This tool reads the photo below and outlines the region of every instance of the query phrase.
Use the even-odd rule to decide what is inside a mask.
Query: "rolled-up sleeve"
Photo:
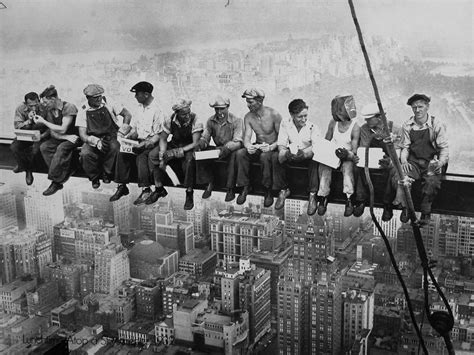
[[[162,131],[168,134],[172,133],[171,132],[171,123],[173,116],[174,115],[167,117],[163,120]]]
[[[445,124],[442,122],[440,122],[436,125],[435,130],[436,134],[435,143],[439,150],[439,158],[440,162],[444,165],[448,162],[449,158],[449,147],[447,135],[446,128]]]
[[[154,114],[152,126],[152,133],[153,135],[158,134],[163,130],[163,124],[165,117],[163,113],[160,109],[157,109]]]
[[[208,144],[210,143],[210,139],[212,135],[213,130],[212,123],[212,117],[208,119],[206,123],[206,126],[201,137],[202,141],[203,140]]]
[[[288,147],[289,143],[288,127],[286,123],[284,122],[282,122],[280,126],[280,128],[277,141],[277,145],[280,146],[284,147]]]
[[[196,116],[193,123],[192,129],[192,133],[202,132],[204,129],[203,123],[199,120],[198,116]]]
[[[243,140],[243,120],[240,118],[236,118],[233,123],[233,141],[236,142],[242,142]]]
[[[86,111],[87,110],[83,109],[79,111],[76,118],[75,125],[78,127],[87,127],[86,115]]]
[[[405,123],[402,127],[401,132],[401,140],[400,145],[402,149],[408,150],[411,144],[410,133],[410,132],[412,128],[410,124]]]

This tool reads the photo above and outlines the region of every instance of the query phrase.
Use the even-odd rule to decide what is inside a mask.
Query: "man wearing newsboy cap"
[[[445,173],[449,159],[448,142],[446,131],[446,127],[442,120],[429,115],[428,111],[430,106],[430,97],[424,94],[416,93],[407,100],[407,105],[411,106],[414,115],[402,125],[402,149],[400,157],[403,172],[410,178],[414,180],[422,180],[422,188],[421,213],[420,224],[426,224],[430,220],[431,208],[432,203],[437,194],[441,184],[441,174]],[[402,197],[402,212],[400,216],[400,220],[405,223],[409,220],[406,202]],[[392,182],[392,186],[398,189],[397,196],[404,196],[400,192],[402,187],[397,184],[396,178]]]
[[[234,189],[235,185],[235,163],[236,151],[242,147],[243,124],[242,119],[237,117],[229,111],[230,102],[229,97],[218,95],[210,101],[209,105],[214,109],[215,113],[207,120],[205,128],[201,138],[198,143],[196,150],[207,149],[219,149],[219,154],[218,161],[226,161],[227,175],[226,186],[227,192],[225,198],[226,202],[232,201],[235,197]],[[207,184],[207,187],[202,196],[205,199],[210,197],[214,186],[214,177],[217,167],[213,166],[213,161],[206,160],[202,160],[196,163],[198,168],[197,179],[197,184]],[[209,147],[211,136],[217,147]]]
[[[133,113],[131,124],[132,130],[123,138],[134,140],[139,144],[132,148],[133,154],[122,152],[118,152],[115,168],[115,181],[119,184],[116,192],[110,199],[110,201],[115,201],[128,194],[127,184],[130,180],[131,167],[134,161],[137,167],[137,174],[138,186],[142,188],[142,191],[138,198],[134,201],[134,205],[151,204],[157,201],[159,197],[163,197],[167,194],[162,185],[157,187],[153,192],[150,187],[153,183],[152,174],[153,167],[149,163],[149,154],[154,149],[159,150],[158,142],[164,117],[163,113],[152,94],[153,90],[153,85],[145,81],[140,81],[129,90],[134,93],[138,104]]]
[[[131,114],[126,108],[120,105],[114,105],[107,101],[104,95],[104,89],[101,85],[95,84],[89,84],[84,88],[83,92],[86,97],[88,104],[83,106],[77,117],[76,124],[79,128],[79,135],[85,144],[82,146],[81,153],[83,169],[92,183],[92,188],[97,189],[100,185],[100,178],[102,177],[104,183],[110,183],[113,177],[115,159],[120,147],[117,138],[118,134],[123,137],[130,131]],[[118,116],[122,116],[123,122],[121,126]]]
[[[179,175],[184,176],[184,180],[183,184],[186,189],[186,198],[184,206],[184,210],[190,210],[194,207],[193,192],[196,176],[196,166],[194,156],[194,149],[200,138],[203,130],[203,125],[198,119],[197,115],[191,111],[192,100],[178,99],[172,107],[173,114],[164,120],[160,137],[159,150],[155,149],[150,153],[149,158],[154,167],[155,186],[163,186],[164,172],[167,163]],[[170,142],[166,141],[171,133],[172,137]]]

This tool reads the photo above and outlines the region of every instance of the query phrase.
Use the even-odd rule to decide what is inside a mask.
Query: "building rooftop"
[[[162,259],[163,257],[168,256],[175,252],[175,251],[162,246],[160,243],[146,239],[148,240],[143,240],[133,246],[129,253],[129,259],[134,260],[146,262],[152,264],[162,264],[163,260]]]
[[[191,262],[200,263],[198,262],[203,262],[210,258],[211,257],[216,254],[216,252],[212,250],[211,250],[194,249],[187,253],[187,254],[180,258],[180,261]]]

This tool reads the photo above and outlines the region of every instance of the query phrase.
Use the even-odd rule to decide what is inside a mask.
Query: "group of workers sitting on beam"
[[[324,137],[315,123],[308,120],[308,105],[301,99],[292,100],[288,105],[289,117],[285,119],[274,109],[263,104],[265,93],[259,88],[246,89],[242,95],[249,110],[242,119],[229,112],[230,100],[224,96],[216,96],[209,104],[215,111],[204,125],[191,109],[191,100],[179,99],[172,107],[173,114],[166,116],[153,96],[153,84],[141,80],[130,89],[138,103],[133,117],[129,110],[106,99],[103,87],[92,83],[83,90],[88,103],[79,110],[72,104],[60,99],[54,86],[49,86],[39,95],[32,91],[25,95],[25,101],[16,109],[14,122],[15,130],[36,130],[40,133],[31,141],[15,139],[10,146],[18,164],[14,172],[26,171],[26,184],[33,184],[33,162],[40,151],[49,169],[48,178],[52,184],[42,193],[47,196],[56,193],[76,170],[79,163],[74,161],[74,151],[81,146],[80,162],[94,189],[99,188],[101,178],[104,184],[114,180],[119,186],[109,201],[115,201],[130,193],[126,184],[130,182],[131,166],[135,160],[138,176],[138,185],[143,190],[133,204],[152,204],[168,194],[163,185],[168,165],[177,173],[184,177],[182,184],[186,189],[185,211],[194,208],[193,191],[195,185],[206,185],[202,198],[209,198],[214,188],[216,163],[225,164],[227,176],[225,202],[233,201],[238,188],[237,204],[244,204],[250,191],[250,162],[260,162],[265,207],[271,207],[274,201],[274,191],[279,191],[275,207],[280,210],[291,193],[286,174],[289,166],[307,167],[309,178],[307,215],[325,214],[331,189],[332,168],[314,159],[324,140],[333,142],[343,176],[343,192],[346,196],[344,216],[362,216],[368,197],[368,185],[362,167],[358,167],[358,148],[380,147],[387,154],[387,144],[396,143],[400,149],[399,156],[403,172],[410,178],[405,181],[422,180],[421,222],[425,223],[430,219],[431,205],[440,187],[441,175],[446,171],[448,160],[448,144],[445,125],[438,119],[428,114],[430,98],[423,94],[414,94],[407,102],[414,114],[402,127],[400,136],[385,133],[381,112],[376,104],[368,104],[362,110],[362,117],[367,121],[361,126],[357,125],[355,100],[351,95],[337,96],[331,102],[332,117]],[[409,219],[405,200],[400,184],[400,177],[389,157],[385,155],[379,162],[385,173],[384,210],[382,218],[386,222],[393,217],[393,207],[402,208],[400,219],[405,223]],[[219,150],[215,160],[195,160],[195,153],[202,150]],[[132,154],[120,150],[121,139],[134,140]],[[211,138],[216,146],[210,146]],[[389,130],[394,125],[389,121]],[[252,142],[253,133],[257,139]]]

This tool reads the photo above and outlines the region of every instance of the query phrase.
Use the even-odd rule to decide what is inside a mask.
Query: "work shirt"
[[[413,116],[402,125],[402,148],[405,150],[409,150],[412,143],[410,133],[413,129],[414,131],[427,129],[429,132],[429,136],[430,142],[435,150],[439,153],[439,161],[444,165],[449,161],[449,148],[445,124],[441,121],[433,116],[429,116],[428,120],[422,125],[418,125],[415,120],[414,116]]]
[[[66,134],[77,134],[75,126],[75,121],[78,111],[75,105],[61,100],[58,97],[55,101],[54,106],[46,111],[45,116],[45,120],[56,125],[62,125],[63,117],[72,116],[73,120],[69,125],[65,133]]]
[[[21,103],[15,110],[14,119],[14,129],[35,130],[45,131],[47,127],[41,124],[29,123],[29,119],[28,115],[30,111],[29,107],[25,103]],[[38,110],[36,113],[44,118],[45,114],[41,111],[45,109],[43,107],[42,110]]]
[[[146,139],[160,133],[162,129],[162,125],[164,121],[165,117],[160,107],[153,101],[150,105],[146,106],[142,104],[138,103],[137,109],[132,119],[131,123],[131,127],[136,130],[139,139]]]
[[[197,115],[191,112],[189,119],[181,124],[177,117],[176,113],[173,113],[170,117],[166,118],[163,124],[162,130],[168,134],[173,134],[172,141],[179,146],[183,146],[183,144],[188,144],[192,143],[192,134],[198,132],[202,132],[204,128],[202,122],[199,121]]]
[[[206,126],[202,135],[201,139],[205,140],[206,143],[209,144],[211,136],[212,137],[216,146],[222,146],[230,141],[235,142],[243,142],[243,121],[239,118],[229,112],[226,120],[221,122],[217,119],[216,115],[211,116],[207,121]]]
[[[313,123],[308,120],[298,133],[298,131],[292,119],[284,120],[281,123],[277,142],[278,146],[282,146],[288,148],[290,144],[296,144],[299,149],[304,149],[312,145],[312,144],[316,139],[322,137],[319,128]]]

